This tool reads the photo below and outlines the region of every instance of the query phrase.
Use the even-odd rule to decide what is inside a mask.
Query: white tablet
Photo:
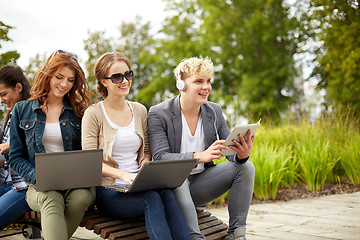
[[[251,130],[251,132],[250,136],[253,136],[256,130],[260,125],[260,123],[261,119],[256,123],[252,124],[240,125],[235,126],[231,131],[225,142],[225,144],[226,146],[233,145],[235,144],[231,141],[234,139],[239,142],[240,142],[238,135],[241,134],[246,141],[246,134],[249,129]],[[222,149],[222,151],[224,154],[224,156],[233,155],[238,153],[234,150],[229,148],[228,150]]]

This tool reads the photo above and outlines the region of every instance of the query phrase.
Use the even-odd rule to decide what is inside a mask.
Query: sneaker
[[[246,240],[245,233],[246,235],[246,230],[245,226],[241,227],[236,228],[234,232],[227,235],[224,239],[225,240]]]

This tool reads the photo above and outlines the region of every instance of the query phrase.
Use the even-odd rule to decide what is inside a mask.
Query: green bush
[[[350,179],[354,185],[360,186],[360,141],[359,120],[347,112],[332,112],[334,113],[322,116],[313,123],[306,121],[305,118],[297,122],[292,122],[284,120],[282,124],[276,125],[269,123],[263,122],[260,134],[256,136],[250,159],[255,164],[255,173],[254,196],[259,199],[265,200],[270,199],[275,199],[278,188],[282,187],[291,188],[296,181],[308,186],[309,190],[316,191],[321,190],[326,182],[341,183]],[[222,204],[227,198],[229,193],[225,193],[218,201]],[[222,158],[217,161],[218,163],[227,160]]]

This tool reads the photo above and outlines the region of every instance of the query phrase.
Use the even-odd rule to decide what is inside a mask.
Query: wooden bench
[[[102,238],[111,240],[120,239],[126,240],[143,239],[149,239],[148,235],[146,231],[144,216],[124,219],[116,219],[104,216],[97,212],[88,212],[81,221],[80,226],[92,231],[97,234]],[[197,211],[200,230],[207,240],[223,239],[227,234],[227,230],[228,226],[209,212],[200,207]],[[23,223],[41,229],[40,223],[41,217],[39,213],[32,212],[26,212],[25,216],[17,221],[19,223]],[[32,234],[27,234],[25,237],[32,239],[38,237],[38,235]]]
[[[40,214],[34,211],[27,211],[22,217],[17,220],[14,224],[21,224],[21,231],[8,234],[1,234],[0,238],[9,237],[15,235],[22,234],[25,238],[32,239],[40,239],[41,237],[41,225],[40,221],[41,217]]]

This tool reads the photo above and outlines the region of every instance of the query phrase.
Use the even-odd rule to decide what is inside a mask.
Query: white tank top
[[[45,152],[49,153],[52,152],[60,152],[64,151],[63,141],[62,138],[60,126],[59,122],[55,123],[46,123],[45,125],[42,142],[45,149]]]
[[[107,121],[112,127],[118,130],[115,140],[113,145],[112,156],[119,166],[119,169],[128,172],[135,173],[139,171],[139,165],[137,160],[139,147],[141,147],[142,141],[141,137],[136,133],[135,128],[135,122],[134,118],[135,118],[131,104],[127,102],[131,109],[133,116],[131,123],[127,126],[121,127],[112,122],[108,116],[105,109],[103,102],[100,102],[103,111]],[[116,179],[115,183],[126,183],[121,180]]]

